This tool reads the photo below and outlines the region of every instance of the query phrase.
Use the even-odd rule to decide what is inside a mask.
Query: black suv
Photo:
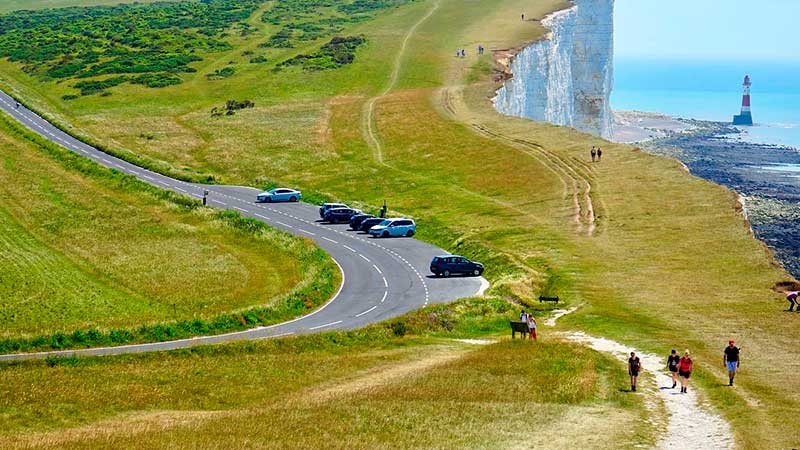
[[[359,231],[366,233],[374,226],[378,225],[383,222],[386,218],[367,218],[362,221],[359,227]]]
[[[481,276],[484,270],[483,264],[471,261],[463,257],[456,255],[449,255],[445,256],[435,256],[431,262],[430,267],[431,272],[438,276],[448,277],[452,274],[458,273],[466,275]]]
[[[374,218],[375,216],[371,214],[358,214],[353,216],[350,220],[349,225],[351,230],[359,230],[361,223],[365,220],[370,218]]]
[[[357,214],[361,214],[359,210],[348,208],[334,208],[330,209],[324,213],[323,220],[332,223],[345,223],[349,222],[352,217]]]

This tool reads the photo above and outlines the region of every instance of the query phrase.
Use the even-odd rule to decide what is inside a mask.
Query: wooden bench
[[[529,335],[530,330],[526,322],[515,321],[511,321],[510,324],[512,331],[512,338],[513,340],[518,332],[522,334],[522,338],[524,339]]]
[[[552,297],[546,296],[541,296],[540,295],[539,300],[540,303],[545,302],[549,302],[558,303],[559,301],[559,297],[557,296]]]

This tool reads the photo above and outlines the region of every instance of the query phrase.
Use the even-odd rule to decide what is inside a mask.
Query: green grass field
[[[790,448],[798,443],[787,419],[800,409],[800,379],[794,377],[799,318],[780,312],[785,306],[771,287],[789,277],[772,259],[765,247],[750,236],[732,193],[684,173],[677,162],[650,156],[631,146],[613,145],[568,129],[498,116],[491,107],[491,55],[478,59],[473,48],[504,49],[517,47],[542,36],[538,22],[519,21],[520,11],[533,18],[568,4],[559,0],[504,0],[486,1],[431,0],[409,4],[343,30],[343,35],[365,35],[368,44],[357,51],[354,63],[329,72],[271,71],[279,61],[319,48],[327,39],[305,42],[294,48],[260,50],[259,45],[278,29],[254,16],[248,21],[259,30],[244,37],[230,36],[231,51],[208,55],[181,84],[156,90],[128,84],[108,89],[110,96],[87,96],[67,101],[61,98],[75,90],[66,83],[45,82],[20,70],[19,64],[0,62],[0,82],[53,120],[120,153],[135,153],[170,172],[206,174],[227,182],[259,185],[270,179],[368,207],[387,199],[393,212],[414,216],[420,225],[419,237],[490,264],[486,274],[493,282],[492,295],[525,304],[543,292],[556,294],[582,309],[559,325],[566,329],[580,329],[666,355],[670,348],[691,348],[699,364],[698,380],[711,404],[731,422],[741,448]],[[744,361],[736,391],[723,387],[722,349],[730,337],[742,344]],[[397,81],[388,95],[373,100],[375,113],[368,118],[381,145],[380,156],[365,137],[365,108],[387,85],[399,57]],[[386,415],[386,405],[354,399],[350,410],[323,408],[330,415],[343,414],[358,420],[357,411]],[[220,436],[220,427],[187,425],[168,435],[194,443],[203,436]],[[211,117],[210,110],[230,100],[252,100],[256,106],[231,116]],[[600,165],[587,163],[587,148],[601,144],[606,157]],[[237,73],[221,81],[206,77],[233,62]],[[247,51],[265,55],[268,63],[249,65]],[[421,403],[416,410],[423,421],[437,416]],[[409,29],[419,23],[402,56],[398,53]],[[231,421],[243,429],[268,416]],[[466,60],[452,57],[455,47],[472,50]],[[384,445],[364,438],[353,441],[353,446]],[[429,443],[398,431],[413,446]],[[159,446],[161,435],[148,435],[147,445]],[[312,411],[297,419],[326,420]],[[306,433],[300,425],[291,433],[294,439]]]
[[[3,322],[1,339],[20,338],[90,329],[132,328],[179,319],[210,318],[222,313],[275,305],[289,292],[317,277],[325,263],[315,256],[318,251],[312,244],[271,229],[256,233],[237,228],[224,214],[172,200],[137,182],[53,148],[46,148],[28,140],[4,117],[0,121],[0,175],[4,181],[0,187],[0,259],[2,263],[0,317]]]
[[[594,448],[625,448],[650,442],[653,429],[644,420],[643,398],[621,394],[615,386],[625,381],[614,360],[581,347],[547,343],[507,342],[480,348],[448,340],[394,338],[364,331],[196,349],[166,354],[6,365],[0,372],[0,411],[13,413],[0,415],[0,444],[4,448],[151,448],[176,447],[387,448],[521,447],[582,444]]]

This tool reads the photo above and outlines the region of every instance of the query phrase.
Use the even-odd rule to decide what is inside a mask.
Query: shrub
[[[391,325],[391,329],[394,335],[400,337],[405,336],[407,329],[405,321],[401,320],[397,320],[399,321],[392,322]]]

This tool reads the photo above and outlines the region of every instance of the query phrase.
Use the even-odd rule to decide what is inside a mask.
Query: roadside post
[[[385,199],[383,205],[381,208],[379,212],[379,217],[381,218],[385,218],[387,210],[387,205]]]
[[[208,189],[203,191],[203,195],[202,202],[203,206],[206,206],[207,204],[207,197],[209,193]]]

